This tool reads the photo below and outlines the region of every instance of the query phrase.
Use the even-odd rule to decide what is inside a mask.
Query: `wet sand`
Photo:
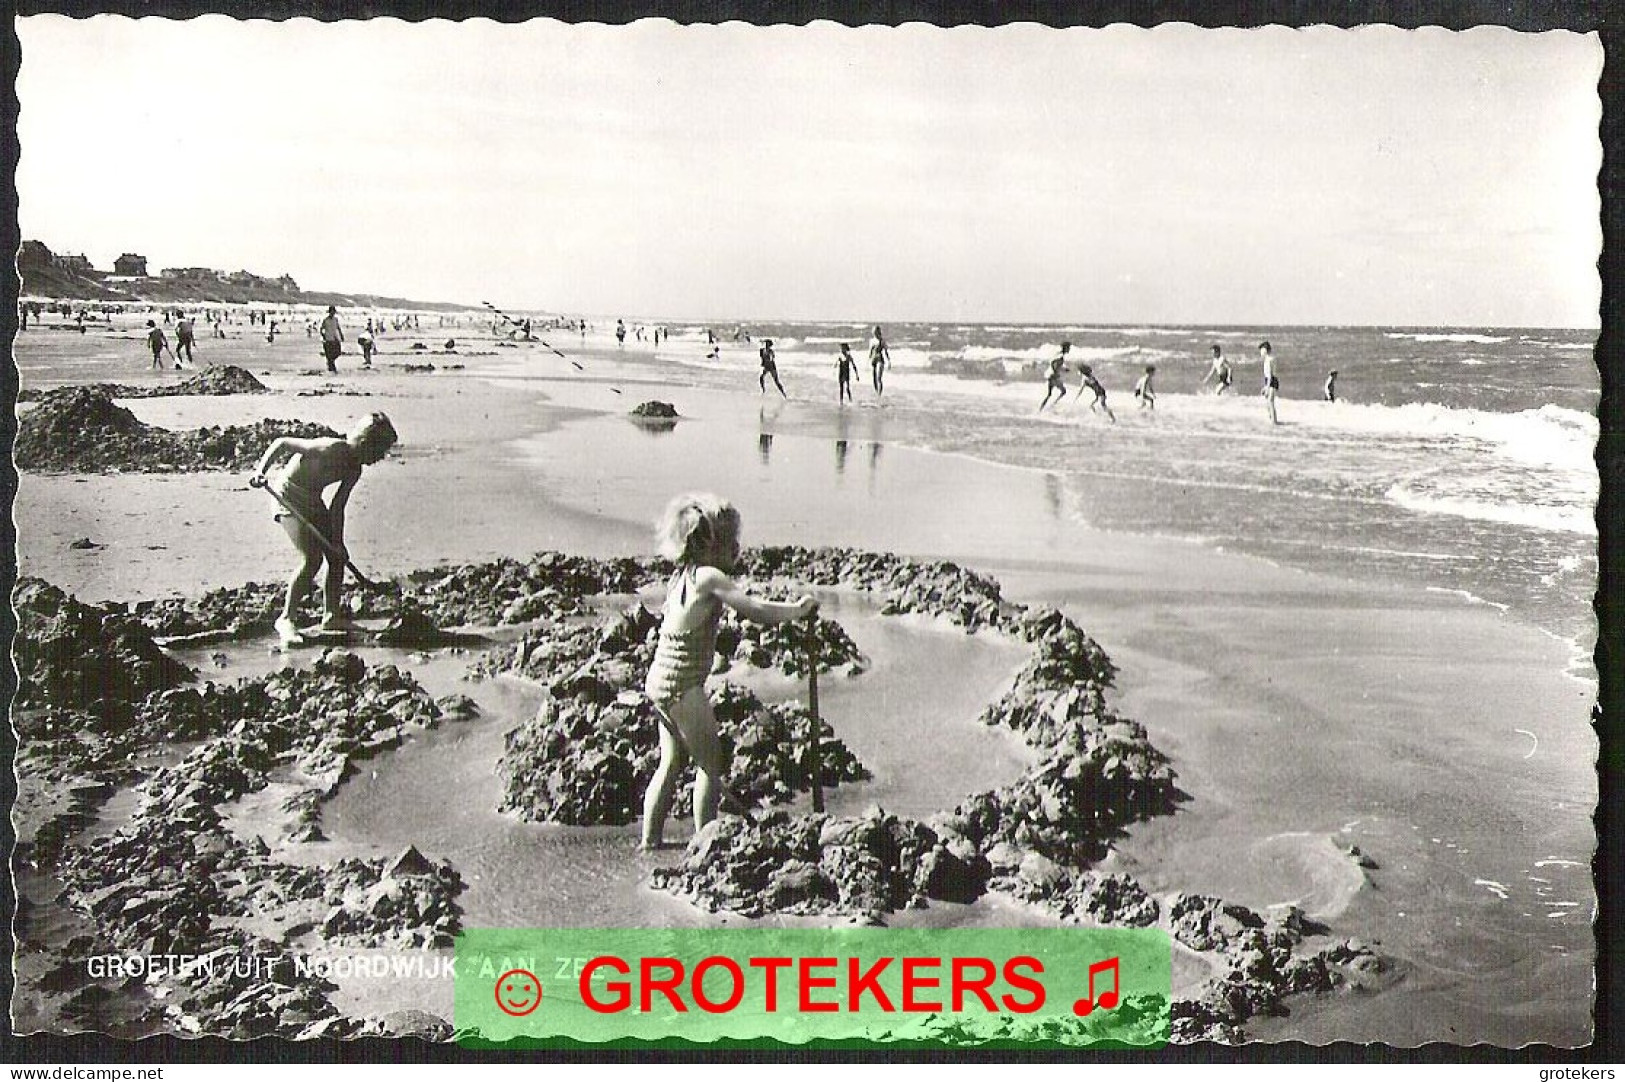
[[[1537,631],[1451,596],[1343,582],[1173,541],[1103,534],[1069,518],[1053,476],[910,450],[896,443],[888,410],[776,401],[691,387],[687,376],[580,350],[593,379],[564,378],[540,350],[470,359],[464,372],[314,374],[314,362],[243,346],[248,365],[277,395],[128,401],[142,420],[183,428],[289,416],[338,424],[373,408],[389,410],[404,438],[398,455],[369,473],[352,502],[351,548],[362,568],[377,573],[554,548],[600,556],[646,552],[649,522],[675,491],[712,487],[740,505],[749,543],[839,544],[956,561],[997,576],[1015,601],[1059,603],[1121,666],[1115,705],[1171,757],[1189,801],[1176,815],[1138,825],[1111,860],[1156,890],[1204,891],[1259,908],[1296,901],[1341,935],[1359,935],[1399,962],[1399,981],[1383,994],[1300,1002],[1290,1017],[1249,1027],[1261,1039],[1585,1043],[1590,1037],[1594,740],[1586,719],[1595,688],[1563,675],[1567,648]],[[87,598],[134,599],[284,577],[291,561],[265,499],[228,474],[24,478],[16,510],[21,568]],[[496,725],[439,732],[374,762],[379,782],[407,800],[415,787],[396,783],[428,765],[477,795],[501,741]],[[876,742],[863,753],[885,759],[883,716],[931,673],[827,693],[829,705]],[[389,800],[367,798],[371,777],[351,783],[327,810],[329,833],[386,848]],[[645,873],[621,858],[626,832],[575,838],[583,875]],[[650,397],[674,402],[686,419],[665,434],[631,425],[624,410]],[[922,628],[905,632],[899,665],[931,665],[948,647]],[[545,907],[557,924],[594,911],[603,891],[582,888]],[[687,905],[643,891],[672,923],[696,918]],[[1000,902],[972,919],[1023,921],[1019,907]],[[103,365],[74,367],[71,379],[134,377]],[[1361,870],[1343,850],[1356,844],[1377,866]],[[297,395],[326,385],[363,394]],[[476,795],[469,814],[500,818]],[[67,544],[84,536],[106,547],[74,551]],[[29,386],[28,341],[17,353]]]

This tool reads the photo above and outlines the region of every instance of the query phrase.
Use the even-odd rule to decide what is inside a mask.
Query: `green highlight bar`
[[[812,928],[679,929],[471,929],[457,938],[454,1020],[458,1043],[470,1048],[553,1049],[610,1043],[678,1048],[718,1043],[755,1048],[832,1044],[839,1047],[1159,1048],[1167,1043],[1170,1028],[1171,956],[1169,936],[1161,929],[1077,928],[972,929]]]

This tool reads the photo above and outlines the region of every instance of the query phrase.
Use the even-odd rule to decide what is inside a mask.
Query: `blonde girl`
[[[817,611],[817,601],[808,595],[793,603],[776,603],[751,597],[728,577],[740,553],[740,515],[731,504],[713,494],[679,496],[669,504],[656,527],[660,553],[678,564],[668,584],[655,658],[646,679],[645,690],[660,715],[660,763],[645,795],[642,843],[645,849],[659,848],[677,778],[691,757],[697,770],[693,803],[696,832],[716,817],[726,765],[705,683],[714,662],[718,626],[724,604],[748,619],[764,623],[781,623],[809,617]]]

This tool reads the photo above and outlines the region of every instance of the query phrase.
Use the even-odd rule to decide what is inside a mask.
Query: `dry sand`
[[[385,354],[381,371],[321,373],[315,347],[300,336],[200,344],[200,362],[244,364],[273,389],[273,395],[127,401],[143,421],[180,428],[287,417],[342,425],[361,412],[386,409],[402,435],[401,449],[367,475],[351,504],[350,551],[373,574],[556,548],[595,556],[646,552],[649,521],[673,492],[714,487],[742,506],[749,543],[841,544],[956,560],[996,575],[1014,600],[1060,604],[1121,666],[1117,703],[1172,759],[1189,802],[1176,815],[1138,825],[1111,860],[1155,890],[1208,891],[1259,909],[1294,901],[1341,933],[1366,938],[1399,963],[1396,984],[1380,995],[1309,1002],[1251,1032],[1266,1039],[1585,1043],[1590,1037],[1593,895],[1589,863],[1596,743],[1585,720],[1595,687],[1563,675],[1567,648],[1536,631],[1452,597],[1335,581],[1171,541],[1104,534],[1066,520],[1046,475],[915,452],[888,442],[885,412],[778,403],[693,388],[687,377],[558,341],[588,367],[585,379],[533,348],[466,358],[464,371],[402,372],[409,355]],[[88,599],[140,599],[284,577],[292,561],[267,499],[228,474],[159,476],[23,476],[15,510],[20,568]],[[23,335],[16,351],[25,386],[144,377],[140,342],[46,331]],[[479,795],[501,731],[490,726],[430,737],[377,763],[379,776],[419,769],[430,753]],[[603,841],[572,840],[587,879],[618,890],[646,871],[623,867],[627,833],[607,832]],[[517,920],[566,924],[597,909],[596,893],[503,895]],[[393,844],[365,819],[369,778],[338,798],[328,814],[335,834]],[[671,400],[687,419],[666,435],[639,430],[621,416],[638,400]],[[896,646],[897,670],[931,665],[929,631]],[[693,919],[684,904],[645,892],[671,922]],[[856,718],[864,692],[840,691],[832,708]],[[456,332],[428,331],[384,339],[386,350]],[[921,678],[894,670],[890,693],[905,697]],[[995,907],[968,920],[1030,919]],[[1344,851],[1352,844],[1377,863],[1364,871]],[[883,742],[885,728],[870,717],[867,740]],[[967,660],[997,669],[997,650]],[[972,710],[981,691],[957,689]]]

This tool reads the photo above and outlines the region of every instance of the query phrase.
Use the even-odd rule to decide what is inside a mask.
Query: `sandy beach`
[[[824,384],[798,386],[793,401],[766,401],[740,372],[735,391],[642,349],[619,351],[604,337],[555,339],[585,370],[575,371],[535,343],[499,347],[482,327],[389,336],[373,372],[346,354],[336,376],[321,371],[316,347],[299,336],[200,342],[198,364],[243,366],[270,388],[266,395],[121,399],[140,421],[176,431],[286,417],[343,428],[364,412],[387,410],[403,438],[388,460],[368,472],[351,503],[348,547],[373,577],[553,550],[601,559],[651,555],[650,524],[670,495],[692,489],[720,491],[740,506],[748,545],[840,546],[953,563],[994,576],[1011,602],[1055,606],[1098,642],[1120,671],[1109,702],[1171,760],[1184,803],[1127,829],[1100,870],[1130,874],[1150,891],[1211,895],[1266,913],[1292,904],[1332,935],[1369,943],[1384,963],[1369,991],[1293,996],[1286,1016],[1249,1021],[1248,1039],[1575,1045],[1592,1039],[1594,738],[1587,721],[1595,684],[1566,674],[1570,647],[1535,628],[1449,593],[1332,578],[1182,541],[1093,530],[1065,512],[1055,474],[908,447],[909,384],[898,376],[885,404],[837,408]],[[498,813],[495,768],[506,730],[536,711],[542,690],[515,680],[466,681],[466,656],[366,647],[361,655],[404,665],[436,696],[467,693],[482,706],[482,720],[408,738],[344,783],[320,811],[325,840],[282,846],[285,858],[319,866],[347,856],[390,857],[409,844],[462,873],[464,924],[680,926],[719,919],[649,885],[660,856],[635,852],[636,826],[560,829]],[[826,604],[872,662],[867,675],[828,684],[823,715],[875,775],[833,794],[831,812],[858,816],[870,805],[918,817],[1021,775],[1033,755],[1017,738],[975,720],[1025,662],[1022,643],[917,617],[884,618],[866,600],[833,590]],[[24,474],[14,510],[20,569],[88,602],[195,598],[213,588],[282,581],[292,558],[269,501],[237,473]],[[146,371],[132,325],[115,334],[30,330],[15,350],[25,391],[106,380],[139,385],[178,378]],[[334,1002],[363,1018],[411,1008],[450,1018],[450,981],[389,988],[343,981]],[[180,657],[228,680],[310,662],[255,641],[182,650]],[[1054,923],[1041,909],[991,896],[965,906],[934,904],[901,920],[994,926]],[[12,1008],[20,1029],[56,1027],[52,995],[21,986]],[[646,399],[673,403],[682,418],[669,432],[634,425],[627,411]],[[765,700],[794,701],[798,682],[769,672],[750,679]],[[239,836],[277,815],[250,802],[231,813]],[[459,352],[416,359],[404,346],[451,335]],[[109,830],[132,798],[116,794],[97,814]],[[1176,993],[1205,974],[1176,964]]]

